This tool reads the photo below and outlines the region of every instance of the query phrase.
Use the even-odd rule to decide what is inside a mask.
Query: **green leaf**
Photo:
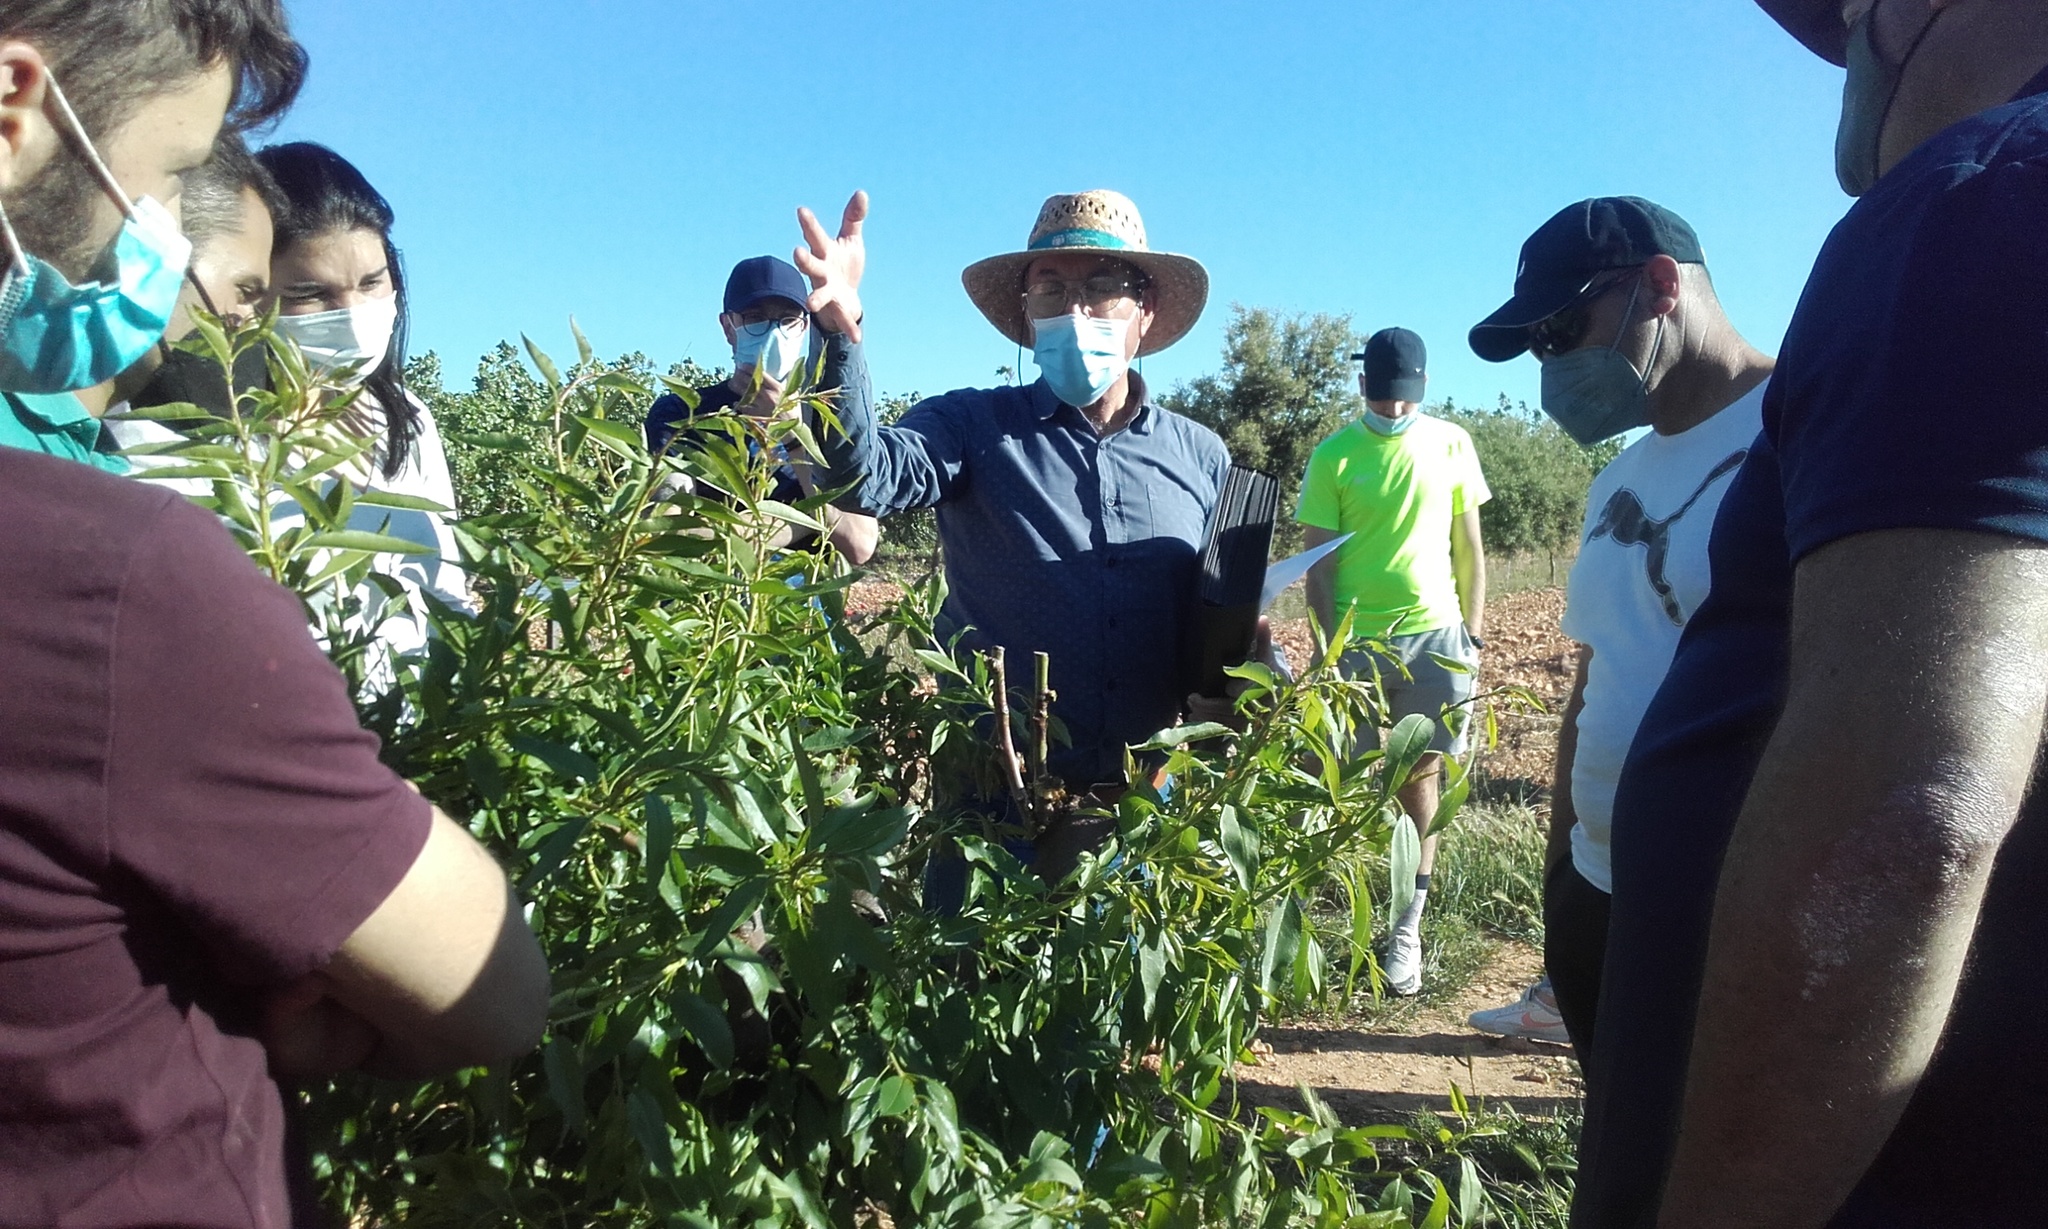
[[[877,1088],[875,1114],[877,1118],[896,1118],[902,1116],[915,1106],[915,1088],[909,1079],[896,1074],[883,1080]]]
[[[673,813],[667,800],[659,794],[651,793],[644,800],[643,815],[642,848],[643,866],[650,874],[659,875],[669,865],[669,856],[674,847],[676,834]]]
[[[552,360],[528,337],[522,334],[521,340],[529,356],[551,390],[559,391],[564,382],[558,369]]]
[[[1231,727],[1213,722],[1206,722],[1162,730],[1142,745],[1132,749],[1141,752],[1172,749],[1186,743],[1196,742],[1237,733]]]
[[[506,432],[465,432],[452,430],[444,432],[446,438],[469,447],[491,451],[524,452],[534,447],[533,441],[524,436]]]
[[[676,1022],[715,1068],[722,1070],[731,1066],[735,1056],[735,1040],[725,1013],[708,1000],[695,993],[684,991],[674,995],[668,1000]]]
[[[1143,1015],[1148,1021],[1155,1018],[1160,990],[1167,968],[1166,939],[1163,930],[1153,930],[1138,950],[1138,956]]]
[[[435,548],[407,539],[388,534],[357,530],[330,530],[312,534],[303,542],[306,547],[417,555],[432,554]]]
[[[1429,742],[1435,731],[1435,723],[1429,718],[1420,714],[1411,714],[1401,719],[1389,736],[1385,754],[1386,774],[1386,788],[1396,790],[1405,785],[1414,768],[1428,749]]]
[[[524,735],[509,735],[507,741],[514,750],[538,760],[561,775],[578,780],[595,782],[603,776],[602,770],[596,762],[582,752],[560,744]]]
[[[1282,978],[1291,976],[1301,938],[1303,920],[1299,898],[1291,895],[1270,909],[1261,953],[1260,985],[1269,994],[1277,998],[1284,997]]]
[[[580,1136],[585,1130],[584,1072],[575,1048],[560,1036],[549,1039],[543,1051],[543,1060],[550,1098],[563,1116],[565,1132]]]
[[[737,886],[712,912],[705,921],[694,948],[695,954],[701,957],[706,955],[726,941],[744,920],[751,917],[765,897],[768,885],[764,882],[755,881]]]
[[[1413,821],[1404,813],[1393,822],[1388,856],[1389,874],[1388,926],[1405,913],[1414,895],[1416,875],[1419,869],[1421,853],[1420,839]]]
[[[1257,835],[1241,822],[1236,806],[1225,804],[1219,812],[1220,837],[1223,848],[1241,888],[1248,892],[1253,891],[1259,848]]]
[[[635,1088],[627,1095],[626,1106],[628,1125],[644,1156],[664,1176],[673,1177],[676,1171],[674,1152],[666,1119],[659,1103],[651,1093],[643,1088]]]
[[[1468,1157],[1461,1157],[1458,1189],[1455,1212],[1459,1226],[1471,1226],[1479,1223],[1484,1204],[1484,1193],[1480,1174],[1474,1161]]]
[[[453,511],[449,507],[431,499],[376,489],[366,489],[355,492],[354,500],[357,504],[362,505],[439,513],[447,513]]]
[[[591,438],[609,450],[629,460],[643,460],[646,455],[645,448],[639,433],[617,422],[577,414],[573,419],[587,430]]]
[[[588,816],[578,816],[565,821],[538,845],[533,863],[521,881],[521,891],[528,892],[567,861],[589,824]]]

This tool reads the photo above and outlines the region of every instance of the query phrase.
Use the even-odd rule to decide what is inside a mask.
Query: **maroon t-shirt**
[[[0,447],[0,1226],[288,1226],[283,1103],[251,1027],[261,995],[325,963],[406,874],[426,840],[431,808],[377,759],[378,741],[359,727],[342,679],[313,642],[296,599],[261,576],[211,516],[174,494],[65,460]]]

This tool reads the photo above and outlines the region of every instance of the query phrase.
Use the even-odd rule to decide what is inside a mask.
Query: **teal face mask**
[[[1368,409],[1362,419],[1367,428],[1375,434],[1386,437],[1395,437],[1403,434],[1412,427],[1420,414],[1411,413],[1400,418],[1389,418]]]
[[[102,184],[127,216],[109,252],[115,269],[112,280],[74,286],[60,271],[24,249],[1,207],[0,240],[5,242],[8,266],[0,286],[0,390],[31,393],[57,393],[92,388],[134,365],[162,339],[178,301],[192,247],[166,209],[150,197],[131,201],[100,158],[53,78],[49,81],[50,99]]]

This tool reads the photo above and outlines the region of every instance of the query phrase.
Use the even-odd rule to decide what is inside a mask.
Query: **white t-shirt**
[[[1685,624],[1707,596],[1710,587],[1709,544],[1718,506],[1761,429],[1761,409],[1766,383],[1700,424],[1678,435],[1649,434],[1623,451],[1591,484],[1580,552],[1570,574],[1563,633],[1591,649],[1570,785],[1577,823],[1571,834],[1573,862],[1579,873],[1601,891],[1613,891],[1609,839],[1618,779],[1639,724],[1668,671]]]
[[[382,470],[384,450],[380,445],[352,473],[359,488],[428,499],[451,510],[448,514],[357,504],[346,528],[386,533],[430,548],[431,554],[380,554],[373,569],[397,579],[407,593],[404,600],[390,598],[374,585],[364,584],[360,593],[366,605],[359,621],[375,628],[379,640],[399,654],[416,652],[426,647],[428,626],[421,593],[431,593],[446,604],[463,607],[472,605],[450,521],[457,507],[451,474],[436,421],[427,406],[408,391],[407,396],[419,419],[411,458],[398,474],[386,478]],[[181,439],[173,429],[152,420],[108,421],[107,425],[122,448]],[[174,488],[187,495],[211,493],[211,483],[203,480],[152,478],[149,469],[176,462],[176,458],[131,457],[134,477]],[[366,391],[355,404],[364,412],[365,428],[381,440],[387,428],[382,410]],[[298,505],[287,500],[274,507],[272,521],[281,529],[302,523]],[[368,690],[373,693],[389,686],[389,671],[374,670]]]

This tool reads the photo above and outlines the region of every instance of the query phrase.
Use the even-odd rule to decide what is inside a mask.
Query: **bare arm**
[[[874,556],[879,543],[879,526],[876,518],[856,513],[844,513],[832,508],[828,513],[834,518],[830,541],[848,561],[856,566],[864,565]]]
[[[427,842],[401,883],[346,941],[329,965],[281,995],[268,1012],[266,1042],[279,1075],[321,1074],[356,1066],[379,1075],[424,1077],[517,1057],[536,1047],[546,1023],[550,980],[543,956],[501,868],[471,835],[437,809]]]
[[[1454,576],[1465,625],[1473,636],[1482,636],[1486,601],[1486,567],[1479,514],[1476,507],[1458,515],[1452,524],[1451,549]]]
[[[1571,790],[1571,782],[1576,753],[1577,719],[1584,706],[1584,691],[1593,650],[1580,645],[1573,685],[1560,724],[1550,806],[1551,812],[1544,867],[1545,880],[1560,865],[1569,861],[1571,853],[1570,834],[1577,821]]]
[[[1304,581],[1308,605],[1317,625],[1326,639],[1334,633],[1337,621],[1335,613],[1334,580],[1337,566],[1336,551],[1311,566]],[[1313,550],[1339,536],[1336,531],[1310,526],[1304,526],[1304,549]]]
[[[1826,1224],[1878,1154],[1923,1075],[1951,1008],[1995,856],[2018,813],[2040,742],[2048,662],[2048,549],[1991,534],[1907,529],[1864,534],[1835,543],[1800,563],[1795,582],[1789,695],[1730,842],[1720,879],[1677,1153],[1665,1193],[1662,1227]]]

